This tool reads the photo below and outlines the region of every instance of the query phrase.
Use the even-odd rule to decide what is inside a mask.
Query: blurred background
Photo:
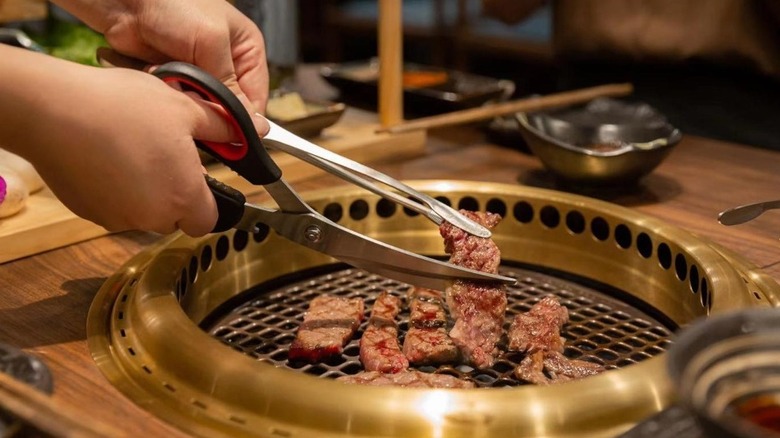
[[[612,82],[633,82],[635,89],[632,99],[652,105],[685,133],[780,150],[780,1],[765,0],[403,0],[404,62],[513,81],[512,95],[503,98],[540,94]],[[234,4],[261,27],[266,38],[274,88],[281,87],[301,64],[312,64],[365,62],[377,56],[378,0],[233,0]],[[87,63],[94,62],[93,46],[104,44],[100,36],[84,29],[57,8],[42,0],[0,0],[0,27],[25,30],[35,43],[57,56]]]

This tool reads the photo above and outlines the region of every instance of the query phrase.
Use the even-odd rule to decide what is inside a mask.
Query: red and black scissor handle
[[[193,91],[205,100],[217,104],[224,110],[226,118],[240,136],[240,143],[223,144],[195,139],[196,146],[226,165],[253,184],[264,185],[278,181],[281,177],[282,172],[266,151],[255,129],[248,112],[235,95],[221,82],[201,69],[191,64],[180,62],[165,63],[152,73],[167,83],[175,83],[184,91]],[[218,232],[232,228],[243,216],[245,199],[243,194],[232,188],[215,180],[207,175],[206,179],[216,200],[219,213],[219,219],[213,231]]]

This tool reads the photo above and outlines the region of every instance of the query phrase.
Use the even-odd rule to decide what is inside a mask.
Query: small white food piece
[[[273,97],[268,101],[266,109],[266,114],[269,118],[281,121],[288,121],[298,119],[307,116],[308,110],[304,101],[298,93],[290,92],[277,97]]]
[[[0,171],[0,218],[8,217],[17,213],[23,209],[29,196],[28,190],[21,177],[16,173],[4,171]]]
[[[34,193],[44,188],[45,184],[43,180],[38,173],[32,164],[24,158],[9,151],[0,148],[0,174],[4,173],[8,171],[15,173],[21,177],[27,187],[29,193]]]

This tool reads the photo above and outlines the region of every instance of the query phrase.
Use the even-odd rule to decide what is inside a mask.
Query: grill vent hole
[[[397,204],[393,202],[383,198],[377,202],[376,209],[377,215],[383,218],[387,218],[392,217],[395,213],[397,208]]]
[[[672,258],[671,251],[669,247],[666,243],[661,243],[658,247],[657,254],[659,262],[662,268],[667,269],[671,268]]]
[[[270,232],[270,227],[265,224],[259,223],[255,225],[259,232],[252,234],[253,239],[256,243],[260,243],[264,241],[268,236]]]
[[[216,245],[216,257],[218,261],[222,261],[227,257],[230,245],[227,236],[221,235],[218,239]]]
[[[610,233],[610,229],[609,225],[606,220],[600,217],[595,217],[591,222],[591,233],[597,240],[602,241],[606,241],[609,237]]]
[[[343,208],[340,204],[336,203],[330,203],[323,209],[323,215],[330,220],[334,222],[338,222],[342,219],[343,215]]]
[[[506,217],[507,207],[503,200],[495,198],[491,198],[486,205],[486,211],[493,213],[498,214],[502,217]]]
[[[691,265],[690,269],[689,278],[689,283],[691,291],[695,294],[698,293],[699,287],[699,273],[698,269],[696,265]]]
[[[247,232],[242,230],[236,230],[233,236],[233,249],[238,252],[242,251],[247,247],[248,243],[249,237]]]
[[[676,274],[677,278],[681,281],[685,281],[687,277],[688,266],[685,258],[683,254],[678,254],[675,258],[675,266]]]
[[[576,211],[572,211],[566,214],[566,225],[569,231],[575,234],[582,234],[585,229],[585,218],[580,212]]]
[[[615,229],[615,238],[616,242],[620,248],[624,249],[628,249],[631,245],[632,241],[632,234],[629,228],[623,224],[619,224]]]
[[[474,197],[466,197],[462,198],[458,204],[458,209],[463,209],[471,211],[479,211],[479,203]]]
[[[370,211],[368,203],[364,199],[354,201],[350,206],[349,211],[350,218],[357,221],[365,219],[368,215]]]
[[[637,240],[636,242],[638,251],[641,256],[646,259],[652,256],[653,245],[652,240],[647,233],[642,232],[637,236]]]
[[[551,229],[556,228],[560,223],[560,214],[556,207],[549,206],[544,206],[540,211],[540,219],[543,224],[547,227]]]
[[[200,261],[201,270],[205,272],[211,267],[212,259],[212,249],[210,245],[205,245],[202,250]]]
[[[193,256],[190,260],[189,267],[188,272],[189,270],[189,280],[190,284],[195,282],[197,278],[198,262],[197,258]]]
[[[513,214],[516,220],[521,223],[529,223],[533,220],[534,214],[534,210],[532,206],[526,201],[516,203],[513,209]]]

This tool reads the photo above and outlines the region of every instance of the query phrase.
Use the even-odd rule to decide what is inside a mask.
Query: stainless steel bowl
[[[667,122],[664,117],[644,104],[629,104],[610,99],[598,99],[582,107],[553,112],[528,114],[520,113],[515,115],[522,135],[532,153],[538,157],[548,170],[566,183],[604,186],[634,183],[655,169],[669,154],[682,137],[680,131]]]
[[[683,331],[668,353],[668,369],[683,405],[693,413],[698,420],[706,436],[715,436],[727,438],[753,438],[776,437],[780,429],[780,315],[777,308],[755,308],[738,310],[699,320]]]

